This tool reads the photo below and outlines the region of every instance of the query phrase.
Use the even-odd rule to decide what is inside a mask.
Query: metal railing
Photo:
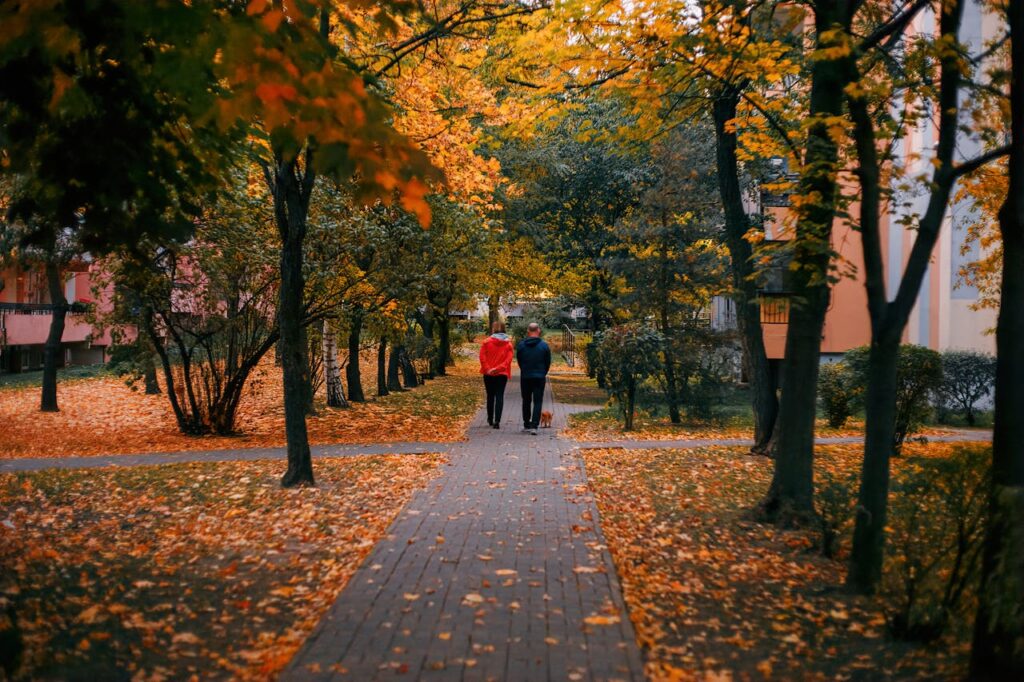
[[[590,341],[592,337],[592,333],[585,330],[574,330],[567,325],[563,325],[562,330],[562,336],[561,353],[567,364],[571,367],[575,367],[577,363],[581,361],[582,346]]]
[[[53,313],[56,308],[54,304],[20,303],[0,303],[0,312],[19,315],[47,315]],[[88,312],[90,308],[90,304],[76,302],[67,305],[67,312],[70,314],[80,314]]]
[[[562,354],[566,362],[570,367],[574,367],[577,359],[576,346],[576,333],[567,325],[563,325],[562,334]]]
[[[758,296],[760,307],[760,318],[762,324],[788,324],[790,308],[790,293],[760,292]]]

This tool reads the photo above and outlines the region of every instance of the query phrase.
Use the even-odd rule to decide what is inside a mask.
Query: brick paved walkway
[[[482,412],[470,427],[468,442],[457,444],[450,450],[450,464],[444,474],[412,498],[292,662],[281,679],[351,679],[502,680],[641,680],[643,667],[612,564],[600,531],[595,504],[586,490],[584,472],[571,444],[554,437],[571,407],[556,405],[554,427],[536,436],[522,433],[518,380],[509,383],[501,431],[488,428]]]

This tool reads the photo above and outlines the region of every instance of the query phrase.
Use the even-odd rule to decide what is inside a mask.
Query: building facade
[[[43,363],[43,350],[50,328],[53,308],[44,272],[42,266],[0,268],[0,372],[19,372],[40,369]],[[61,345],[60,366],[95,364],[105,362],[111,341],[109,332],[102,332],[89,323],[87,312],[93,305],[93,279],[90,264],[80,261],[71,264],[63,273],[65,296],[70,307],[66,319]]]
[[[978,243],[966,243],[967,227],[977,219],[969,200],[954,201],[947,211],[941,233],[903,337],[904,343],[919,344],[939,351],[952,349],[995,353],[994,329],[997,311],[978,308],[979,291],[961,278],[961,267],[981,257]],[[835,220],[831,241],[843,268],[855,273],[853,277],[843,277],[833,286],[823,332],[821,352],[822,361],[833,361],[850,349],[871,342],[860,233],[844,219]],[[896,193],[891,212],[881,217],[882,243],[888,296],[894,298],[917,232],[900,223],[906,214],[923,215],[929,196],[924,189]],[[783,359],[788,321],[788,297],[783,276],[767,276],[762,296],[762,326],[769,359]],[[910,176],[929,173],[937,135],[936,112],[923,117],[894,150],[897,163],[905,165]],[[997,38],[1007,30],[998,16],[985,12],[979,1],[971,0],[966,7],[959,37],[972,54],[981,54],[987,42]],[[768,241],[784,241],[790,237],[786,230],[788,203],[784,197],[762,193],[759,206],[751,207],[766,216],[765,237]],[[963,133],[957,143],[957,160],[971,159],[981,152],[981,141]],[[934,10],[929,8],[921,12],[914,20],[912,32],[929,35],[937,30]],[[854,178],[846,179],[848,193],[856,194],[857,187]],[[855,201],[849,208],[850,215],[857,216],[860,208]],[[969,112],[963,112],[965,123],[969,123]]]

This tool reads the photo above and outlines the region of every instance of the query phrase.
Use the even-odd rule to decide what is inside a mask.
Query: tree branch
[[[955,179],[979,169],[983,166],[992,161],[1010,153],[1011,145],[1007,144],[1000,147],[995,148],[976,157],[970,160],[955,166],[952,171],[953,178]]]
[[[916,0],[910,6],[879,27],[862,41],[858,48],[861,53],[868,51],[891,35],[901,32],[920,11],[932,4],[932,0]]]

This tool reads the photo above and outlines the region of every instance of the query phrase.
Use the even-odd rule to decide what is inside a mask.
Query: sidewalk
[[[502,430],[489,429],[481,412],[469,429],[469,441],[452,447],[447,472],[411,500],[281,677],[287,680],[328,679],[370,680],[395,678],[437,680],[642,680],[642,663],[612,563],[601,534],[595,503],[585,485],[584,473],[573,444],[555,438],[571,408],[556,404],[553,428],[535,436],[521,432],[521,402],[516,378],[508,386]]]

